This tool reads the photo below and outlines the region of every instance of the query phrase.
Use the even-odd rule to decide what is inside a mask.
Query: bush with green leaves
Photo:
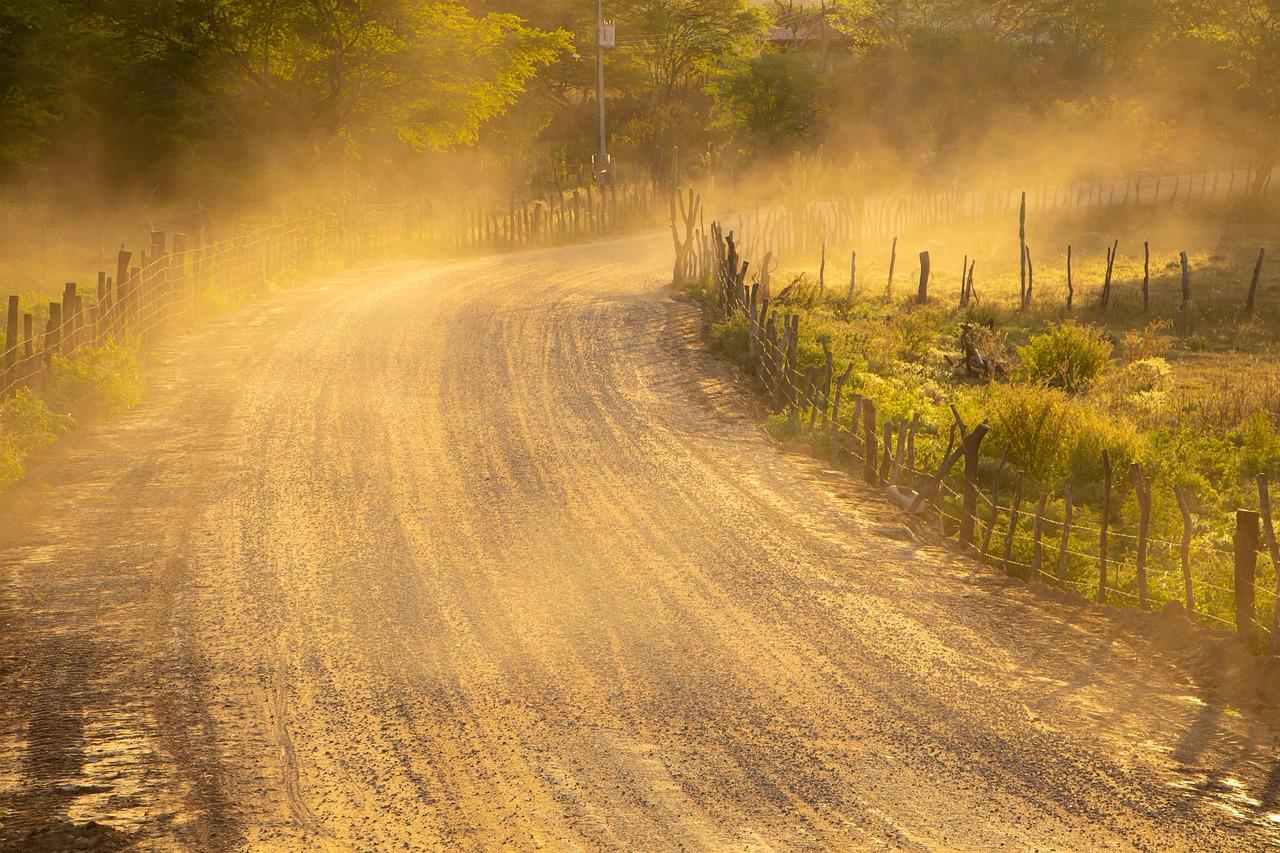
[[[981,408],[993,426],[988,452],[994,454],[1009,450],[1009,464],[1043,486],[1055,488],[1067,479],[1074,483],[1096,482],[1102,478],[1101,453],[1106,449],[1116,462],[1137,460],[1143,453],[1136,428],[1126,420],[1105,415],[1082,399],[1070,396],[1064,390],[1043,384],[1014,384],[991,385]]]
[[[55,412],[93,416],[113,413],[141,401],[143,394],[143,382],[137,341],[121,342],[109,340],[99,345],[82,347],[67,355],[55,356],[44,379],[43,396]]]
[[[1041,383],[1073,393],[1086,389],[1107,369],[1112,353],[1112,345],[1099,328],[1068,322],[1053,327],[1045,333],[1031,336],[1026,345],[1018,348],[1020,377],[1028,382]]]

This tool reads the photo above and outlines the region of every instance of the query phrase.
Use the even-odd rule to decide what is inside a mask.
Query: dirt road
[[[1124,849],[1255,849],[1280,839],[1280,777],[1274,729],[1098,615],[1037,599],[988,570],[900,535],[894,514],[809,462],[775,452],[755,429],[731,380],[699,349],[695,313],[663,291],[664,243],[641,239],[448,263],[412,263],[353,273],[282,293],[159,353],[146,404],[79,434],[5,503],[0,552],[0,849],[31,847],[63,823],[96,820],[116,829],[95,848],[487,850]]]

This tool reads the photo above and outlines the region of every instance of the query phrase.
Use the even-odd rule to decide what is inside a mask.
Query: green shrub
[[[1039,382],[1073,393],[1088,387],[1106,368],[1110,360],[1112,347],[1100,330],[1088,325],[1080,325],[1068,322],[1054,327],[1046,333],[1033,336],[1018,350],[1022,378],[1031,382]]]
[[[1251,479],[1260,473],[1266,473],[1272,479],[1280,477],[1280,435],[1276,431],[1270,417],[1265,412],[1255,412],[1246,422],[1241,430],[1240,468],[1239,472],[1242,479]]]
[[[1009,464],[1045,486],[1052,488],[1067,480],[1077,484],[1096,482],[1102,478],[1101,452],[1107,450],[1116,466],[1141,457],[1141,445],[1136,428],[1127,420],[1100,413],[1085,400],[1069,396],[1063,390],[1043,385],[1006,384],[991,387],[983,407],[992,425],[991,441],[987,454],[996,455],[1009,447]]]
[[[123,343],[109,340],[103,344],[81,348],[68,355],[54,357],[44,380],[43,394],[53,411],[91,416],[113,413],[141,401],[143,394],[143,385],[137,341]]]
[[[741,365],[749,364],[749,340],[747,320],[744,315],[736,314],[725,322],[714,324],[711,331],[711,347],[713,351],[728,358]]]
[[[1062,390],[1040,385],[1013,385],[994,386],[989,398],[988,417],[992,426],[992,445],[1002,453],[1007,446],[1009,453],[1009,464],[1041,483],[1055,483],[1065,472],[1070,436],[1062,427],[1070,407],[1070,400]]]
[[[24,462],[29,453],[49,445],[71,428],[71,420],[69,416],[58,414],[51,410],[40,396],[29,389],[22,389],[0,406],[0,484],[8,484],[22,477]]]

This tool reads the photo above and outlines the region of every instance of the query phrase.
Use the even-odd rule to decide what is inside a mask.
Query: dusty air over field
[[[1280,553],[1273,502],[1280,466],[1280,8],[1274,0],[147,0],[0,0],[0,779],[0,853],[72,851],[1252,851],[1280,847]]]

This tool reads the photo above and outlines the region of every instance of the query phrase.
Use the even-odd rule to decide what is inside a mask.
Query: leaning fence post
[[[1189,616],[1195,614],[1195,601],[1192,575],[1190,565],[1190,549],[1193,530],[1193,522],[1188,498],[1181,486],[1175,486],[1174,491],[1182,519],[1182,536],[1180,546],[1181,569],[1184,582],[1184,600],[1186,612]]]
[[[1254,311],[1256,293],[1259,283],[1261,271],[1265,256],[1265,248],[1260,248],[1258,254],[1252,276],[1247,298],[1246,310],[1251,313]]]
[[[979,452],[981,443],[990,428],[984,421],[964,438],[961,445],[964,453],[964,479],[960,528],[960,541],[966,546],[972,546],[975,529],[975,518],[977,507],[977,479],[979,463]]]
[[[1235,533],[1233,537],[1235,621],[1239,636],[1247,642],[1251,632],[1250,625],[1254,612],[1254,582],[1256,574],[1257,551],[1259,544],[1259,512],[1241,509],[1236,511]]]
[[[1277,543],[1270,506],[1268,477],[1266,473],[1259,473],[1257,480],[1259,495],[1260,513],[1263,526],[1263,531],[1276,578],[1275,608],[1271,622],[1269,652],[1274,656],[1280,649],[1280,547]]]
[[[1104,486],[1102,512],[1100,524],[1099,581],[1097,600],[1101,603],[1105,603],[1107,587],[1107,550],[1108,540],[1107,535],[1111,504],[1112,476],[1112,467],[1109,452],[1102,450],[1102,460],[1104,475]]]

